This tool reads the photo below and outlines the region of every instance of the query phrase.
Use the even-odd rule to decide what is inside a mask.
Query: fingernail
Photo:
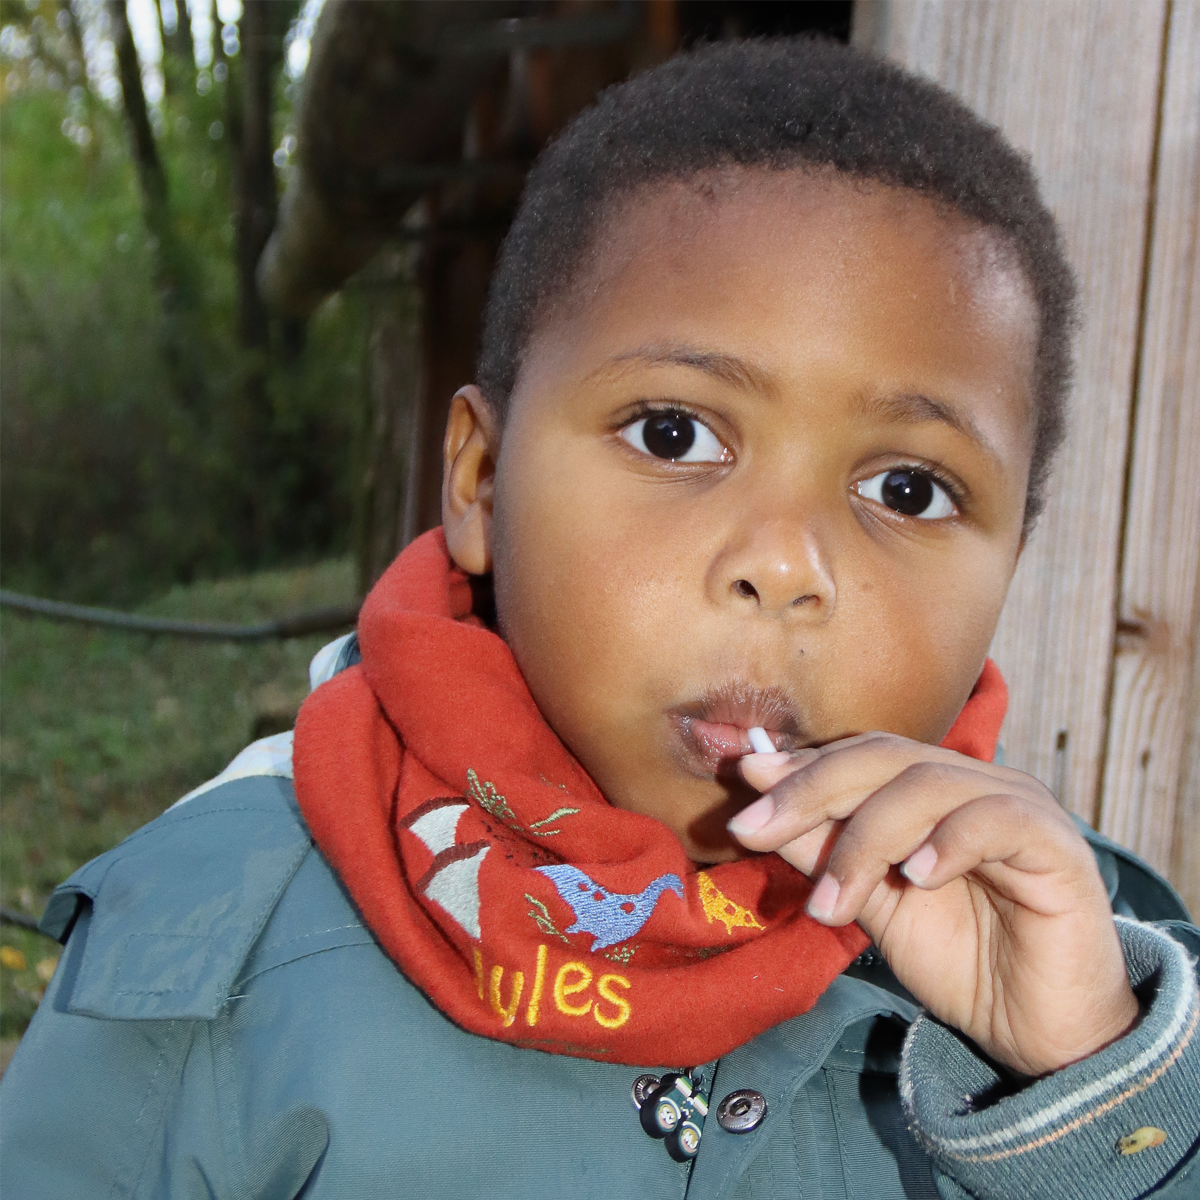
[[[818,921],[827,921],[831,918],[836,907],[840,891],[840,883],[828,873],[822,877],[813,890],[807,905],[807,913]]]
[[[901,866],[901,873],[913,883],[919,886],[925,883],[937,864],[938,856],[934,847],[927,843],[909,857]]]
[[[735,835],[750,834],[762,829],[773,816],[775,805],[769,795],[764,795],[733,817],[727,824],[727,829]]]
[[[749,760],[755,765],[760,765],[767,768],[785,765],[793,756],[787,752],[777,751],[770,752],[754,752],[743,756],[743,761]]]

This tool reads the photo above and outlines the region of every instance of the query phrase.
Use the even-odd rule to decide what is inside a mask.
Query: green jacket
[[[1200,938],[1171,889],[1128,854],[1091,834],[1117,907],[1160,921],[1179,941],[1133,921],[1120,924],[1130,971],[1150,1009],[1136,1032],[1094,1057],[1007,1096],[997,1075],[949,1030],[919,1016],[882,963],[868,956],[835,982],[813,1010],[754,1039],[716,1063],[710,1100],[750,1087],[767,1099],[767,1115],[757,1130],[736,1136],[708,1118],[697,1159],[680,1165],[643,1131],[629,1093],[639,1073],[693,1064],[647,1064],[643,1070],[520,1049],[465,1033],[445,1019],[384,955],[309,836],[282,767],[268,774],[229,774],[80,870],[56,891],[42,925],[67,943],[60,966],[0,1088],[0,1192],[6,1200],[90,1200],[102,1197],[358,1200],[378,1198],[741,1198],[1062,1197],[1097,1200],[1151,1195],[1167,1200],[1200,1197],[1200,1040],[1195,979],[1181,942],[1200,950]],[[1117,1141],[1142,1126],[1166,1130],[1166,1141],[1128,1156],[1117,1153]]]

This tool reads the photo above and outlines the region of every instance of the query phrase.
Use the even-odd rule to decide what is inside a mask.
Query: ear
[[[450,556],[461,569],[472,575],[484,575],[492,570],[492,516],[495,467],[498,450],[498,425],[491,409],[478,387],[470,385],[458,390],[451,403],[443,449],[442,523]]]

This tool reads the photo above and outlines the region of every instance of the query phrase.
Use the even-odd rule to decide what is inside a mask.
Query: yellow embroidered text
[[[547,957],[547,947],[541,943],[538,947],[534,983],[526,1015],[527,1025],[532,1026],[536,1025],[540,1010],[540,1001],[543,990]]]
[[[501,1017],[506,1028],[513,1024],[523,988],[524,974],[516,969],[512,973],[512,984],[510,1004],[506,1007],[501,1000],[501,986],[504,970],[503,966],[497,965],[492,968],[490,983],[490,1000],[493,1010]]]
[[[567,997],[575,995],[588,989],[594,976],[592,970],[581,962],[568,962],[561,967],[556,975],[553,989],[556,1006],[563,1014],[573,1016],[584,1016],[591,1010],[592,1000],[588,999],[584,1005],[569,1004]],[[570,976],[577,977],[568,982]]]
[[[613,992],[611,987],[618,985],[627,990],[632,986],[626,977],[614,974],[606,974],[601,976],[597,984],[597,990],[601,998],[613,1005],[617,1011],[613,1016],[603,1014],[598,1000],[593,1011],[594,1018],[603,1028],[616,1029],[622,1026],[631,1016],[631,1006],[626,998]]]
[[[537,945],[530,990],[525,992],[526,972],[495,963],[489,971],[479,947],[474,949],[474,976],[479,996],[497,1015],[506,1029],[515,1023],[523,998],[526,1004],[524,1019],[529,1027],[537,1026],[542,1020],[542,1000],[548,990],[553,997],[555,1010],[567,1017],[582,1018],[591,1014],[599,1025],[606,1029],[615,1030],[627,1023],[632,1014],[631,979],[616,973],[603,973],[597,978],[592,968],[580,961],[568,961],[555,969],[545,943]],[[508,989],[503,984],[507,975],[509,982]]]

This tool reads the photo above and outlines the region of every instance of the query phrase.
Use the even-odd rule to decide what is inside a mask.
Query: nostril
[[[759,599],[758,592],[750,582],[744,579],[738,579],[734,584],[734,590],[741,596],[748,599]]]

